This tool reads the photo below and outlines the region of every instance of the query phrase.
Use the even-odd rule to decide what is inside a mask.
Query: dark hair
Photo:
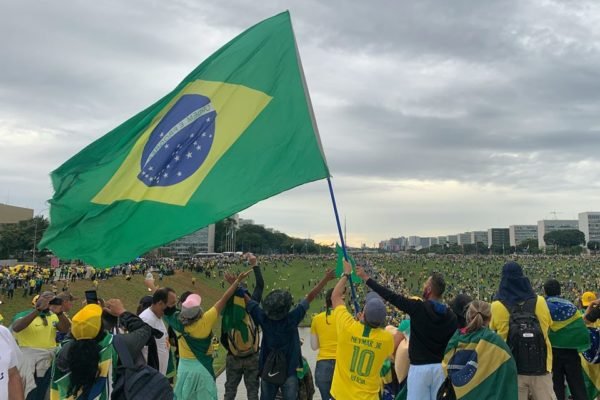
[[[185,302],[185,301],[189,295],[193,294],[194,293],[190,291],[186,291],[180,295],[179,302],[181,303]]]
[[[545,282],[544,287],[544,291],[547,296],[560,296],[561,294],[561,287],[559,282],[555,279],[550,279]]]
[[[326,318],[326,323],[329,325],[328,317],[331,311],[332,305],[332,294],[334,289],[332,288],[331,288],[327,290],[325,295],[326,309],[326,315],[325,320]]]
[[[98,374],[98,366],[100,359],[100,354],[101,348],[96,339],[85,339],[83,340],[77,340],[73,341],[69,350],[67,359],[70,372],[70,386],[68,390],[68,396],[72,396],[76,397],[79,392],[86,394],[83,398],[87,398],[87,394],[94,384]],[[99,336],[105,333],[101,331]]]
[[[168,296],[169,292],[174,292],[174,290],[168,287],[164,287],[166,288],[161,288],[155,291],[152,297],[152,304],[156,304],[162,301],[162,302],[166,304],[168,300]]]
[[[472,297],[466,294],[458,294],[455,298],[450,301],[449,305],[452,310],[457,318],[458,324],[458,328],[461,329],[467,325],[465,316],[469,304],[473,301]]]
[[[438,297],[443,295],[446,286],[445,281],[442,275],[442,274],[436,272],[431,275],[431,286],[433,294]]]

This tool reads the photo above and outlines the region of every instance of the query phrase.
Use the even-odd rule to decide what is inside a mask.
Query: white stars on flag
[[[191,157],[192,159],[192,154],[193,153],[189,152],[186,154],[186,158],[190,159]]]

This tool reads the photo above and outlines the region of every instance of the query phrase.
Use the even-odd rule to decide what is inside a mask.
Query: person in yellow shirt
[[[212,341],[213,336],[212,330],[229,299],[233,296],[239,285],[253,270],[249,270],[240,274],[223,295],[208,311],[204,312],[201,307],[201,297],[197,294],[189,293],[181,299],[181,311],[177,311],[175,307],[177,300],[173,293],[169,293],[167,307],[164,312],[164,319],[170,327],[174,329],[178,335],[179,360],[175,390],[177,400],[217,400],[217,391],[214,378],[213,361],[213,355],[214,347]]]
[[[344,268],[345,272],[335,287],[332,294],[333,318],[337,328],[338,343],[336,353],[337,359],[331,389],[331,398],[339,400],[378,400],[381,388],[381,382],[380,371],[386,359],[392,356],[394,345],[394,341],[392,335],[384,329],[387,314],[385,305],[379,295],[373,292],[367,293],[364,309],[359,321],[355,320],[346,308],[342,295],[351,271],[350,265],[345,263]]]
[[[492,302],[491,307],[492,316],[490,323],[490,329],[496,332],[510,347],[517,364],[518,376],[519,400],[527,400],[531,397],[535,400],[555,400],[556,398],[553,388],[552,375],[552,349],[548,334],[552,321],[549,309],[544,298],[535,294],[528,279],[524,274],[520,265],[513,261],[506,263],[503,267],[500,285],[496,296],[496,300]],[[543,336],[539,351],[534,354],[528,354],[529,365],[524,365],[518,352],[521,348],[518,343],[511,343],[509,328],[511,315],[509,309],[513,309],[513,317],[518,309],[527,311],[528,307],[536,317]],[[531,366],[539,363],[538,371],[527,371]]]
[[[594,292],[584,292],[579,300],[580,310],[584,318],[584,321],[589,328],[600,328],[600,319],[596,316],[598,313],[599,302]],[[595,316],[595,317],[590,318],[590,315]]]
[[[337,340],[337,327],[332,315],[332,297],[333,289],[329,289],[326,293],[326,311],[319,313],[312,319],[311,328],[311,348],[318,351],[317,360],[315,370],[315,383],[321,395],[321,399],[329,399],[330,392],[336,360]]]
[[[53,292],[44,292],[40,295],[33,298],[34,309],[17,314],[13,320],[12,329],[23,354],[22,362],[19,367],[25,390],[25,397],[30,398],[43,398],[48,390],[50,382],[50,368],[57,344],[56,339],[57,332],[67,333],[70,329],[70,322],[63,312],[60,301],[56,301]]]

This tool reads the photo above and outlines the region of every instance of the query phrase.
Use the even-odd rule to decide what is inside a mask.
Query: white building
[[[458,244],[458,235],[447,235],[446,237],[446,241],[447,241],[449,245],[456,244]]]
[[[421,238],[418,236],[409,236],[408,239],[408,248],[419,248],[421,245]]]
[[[488,247],[488,235],[486,231],[472,231],[474,232],[470,232],[471,238],[471,243],[475,244],[479,243],[483,243],[484,247]]]
[[[466,232],[457,235],[458,239],[458,245],[472,244],[471,239],[471,234],[470,232]]]
[[[583,232],[585,236],[586,243],[590,241],[595,241],[600,242],[600,212],[583,212],[578,214],[578,226],[579,230]]]
[[[438,239],[438,244],[443,246],[446,245],[447,240],[447,236],[440,236],[436,239]]]
[[[524,241],[530,239],[538,239],[538,229],[537,225],[509,225],[509,237],[511,246],[517,246]]]
[[[201,229],[191,234],[176,240],[160,248],[161,255],[163,254],[178,258],[189,258],[198,253],[214,253],[215,229],[215,225],[212,224],[207,227]]]
[[[579,229],[579,220],[540,220],[537,225],[538,243],[539,247],[541,248],[546,246],[544,239],[544,235],[550,232],[560,230],[566,230]]]

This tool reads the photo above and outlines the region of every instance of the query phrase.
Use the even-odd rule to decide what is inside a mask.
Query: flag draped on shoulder
[[[487,328],[483,328],[475,332],[468,334],[463,334],[458,330],[448,343],[442,365],[447,375],[449,375],[456,394],[456,398],[468,400],[489,399],[518,400],[517,368],[507,344],[496,334]]]
[[[587,350],[590,346],[590,336],[582,316],[575,305],[568,300],[558,297],[548,297],[546,300],[552,319],[552,323],[548,333],[549,339],[553,348],[575,349],[581,352]]]
[[[590,336],[591,346],[584,352],[580,354],[581,361],[586,389],[589,399],[595,399],[600,393],[600,328],[594,327],[588,327],[588,331]]]
[[[329,173],[313,116],[289,14],[284,12],[253,26],[225,45],[201,64],[170,93],[82,150],[51,174],[55,194],[50,202],[50,224],[40,244],[40,248],[48,248],[62,258],[79,259],[96,266],[112,265],[131,260],[143,253],[229,216],[273,195],[305,183],[328,177]]]

